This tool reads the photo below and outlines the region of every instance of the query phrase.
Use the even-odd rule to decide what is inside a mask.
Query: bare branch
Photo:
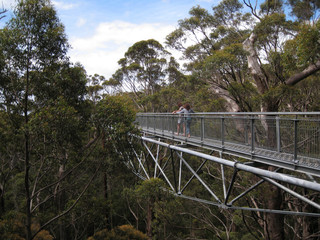
[[[62,177],[58,180],[44,187],[33,193],[33,196],[32,194],[31,199],[33,198],[39,193],[46,189],[50,188],[50,187],[55,185],[62,181],[64,179],[68,176],[83,163],[92,152],[93,148],[87,154],[87,155],[83,157],[83,159],[76,165],[72,168]],[[97,137],[87,144],[86,147],[89,145],[90,146],[94,143],[95,143],[98,137],[97,135]],[[88,144],[91,143],[90,145]]]
[[[302,80],[315,73],[320,70],[320,60],[313,64],[309,65],[306,69],[301,72],[294,75],[287,79],[285,83],[290,86],[293,86]]]
[[[75,201],[67,210],[56,216],[51,219],[40,227],[38,231],[33,235],[31,239],[32,239],[42,230],[47,226],[56,220],[69,213],[76,205],[80,200],[83,195],[86,191],[96,176],[102,164],[101,162],[96,169],[96,170],[89,181],[88,182],[86,186],[85,186],[83,190]]]
[[[0,20],[6,17],[7,16],[3,14],[7,12],[7,11],[8,10],[4,9],[0,11]]]
[[[257,19],[261,20],[261,19],[258,15],[256,11],[257,9],[257,0],[254,6],[252,4],[250,0],[243,0],[243,3],[249,8],[250,8],[252,15],[256,17]]]

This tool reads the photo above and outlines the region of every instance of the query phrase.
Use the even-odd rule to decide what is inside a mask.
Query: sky
[[[170,33],[177,28],[179,19],[188,18],[188,13],[191,8],[198,5],[211,11],[212,6],[216,6],[220,0],[51,0],[57,12],[58,16],[65,27],[65,31],[72,48],[68,54],[72,62],[80,62],[86,70],[88,75],[99,74],[109,79],[112,75],[119,67],[117,63],[119,59],[123,58],[128,48],[138,41],[150,39],[155,39],[164,45],[165,37]],[[14,6],[15,0],[0,0],[0,5],[10,10]]]

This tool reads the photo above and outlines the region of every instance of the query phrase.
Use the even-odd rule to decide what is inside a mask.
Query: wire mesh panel
[[[171,115],[167,115],[163,117],[164,122],[163,126],[163,130],[166,131],[170,133],[174,132],[177,126],[177,121],[176,116]]]
[[[279,124],[280,126],[280,147],[279,151],[287,153],[294,153],[294,144],[295,140],[294,127],[294,120],[291,118],[284,118],[282,119],[281,119]]]
[[[248,126],[247,119],[241,116],[229,116],[225,118],[224,123],[224,140],[227,142],[231,142],[239,144],[247,144],[248,130]]]
[[[190,118],[186,120],[186,124],[189,124],[190,128],[190,137],[191,135],[197,138],[201,138],[201,131],[202,133],[201,126],[201,117],[193,116],[190,117]]]
[[[319,158],[320,156],[320,121],[312,120],[307,120],[305,121],[297,121],[297,138],[296,142],[297,154],[299,154],[310,157]]]
[[[275,151],[277,151],[277,137],[278,137],[277,133],[276,122],[276,118],[272,116],[260,116],[262,117],[257,117],[254,121],[255,141],[255,147],[267,149]]]
[[[203,135],[204,139],[222,140],[221,134],[222,118],[221,118],[218,116],[206,116],[204,117],[203,118]]]

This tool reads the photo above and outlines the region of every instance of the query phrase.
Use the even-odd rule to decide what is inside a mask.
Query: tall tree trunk
[[[111,197],[112,191],[111,180],[110,182],[111,177],[109,175],[107,171],[105,171],[103,176],[104,188],[104,196],[106,200],[110,199]],[[113,219],[112,210],[110,206],[109,204],[106,215],[107,223],[107,227],[110,231],[113,227]],[[106,136],[104,129],[102,129],[102,138],[101,142],[103,151],[105,151],[106,147],[107,147]]]
[[[5,208],[4,193],[4,189],[3,184],[0,184],[0,216],[3,216],[5,212]]]
[[[318,218],[313,218],[305,216],[303,216],[302,219],[302,239],[309,240],[315,240],[319,239],[319,235],[318,237],[317,234],[312,234],[319,232],[319,223],[320,223]],[[304,203],[300,203],[304,205],[303,206],[302,208],[304,212],[312,212],[316,213],[319,211],[313,207],[309,204]],[[308,190],[306,189],[304,189],[304,195],[308,195]],[[313,197],[315,198],[319,197],[317,196]]]
[[[105,172],[104,175],[104,196],[106,200],[107,200],[111,198],[112,190],[112,186],[110,180],[111,178],[107,172]],[[112,210],[110,206],[108,206],[107,213],[106,212],[107,223],[107,227],[109,230],[113,229],[113,217]]]
[[[147,220],[146,229],[147,235],[150,240],[152,239],[152,212],[153,210],[151,200],[148,200],[147,209]]]
[[[60,192],[59,188],[62,189],[64,188],[61,186],[63,183],[61,179],[64,177],[65,171],[65,165],[63,164],[61,164],[59,170],[58,176],[59,178],[59,182],[57,190],[57,196],[58,212],[62,212],[64,211],[66,199],[65,198],[65,193],[63,189],[61,192]],[[62,219],[59,219],[59,239],[62,240],[67,240],[66,231],[65,225]]]
[[[30,189],[29,180],[30,163],[29,144],[29,134],[27,133],[25,133],[25,182],[26,200],[26,220],[27,236],[27,240],[31,240],[32,236],[31,229],[31,209],[30,211],[31,205]]]
[[[29,122],[28,113],[28,108],[29,86],[29,70],[27,67],[26,78],[25,94],[24,99],[24,109],[25,131],[24,135],[25,147],[25,177],[24,182],[25,186],[26,208],[26,227],[27,237],[26,235],[27,240],[31,240],[32,238],[31,225],[31,206],[30,185],[29,181],[30,165],[30,153],[29,149],[30,139],[30,134],[27,126]]]
[[[281,214],[266,213],[266,224],[265,233],[266,239],[271,240],[280,240],[284,239],[284,216]],[[266,202],[266,209],[273,209],[278,210],[282,209],[283,205],[283,198],[281,189],[274,185],[270,184],[270,187],[266,190],[268,198]],[[275,119],[265,119],[266,132],[267,136],[268,146],[271,148],[276,150],[277,144],[277,139],[275,125]],[[277,105],[273,104],[273,102],[266,103],[266,110],[273,111],[278,111]],[[277,167],[269,166],[268,169],[270,171],[275,171]]]
[[[243,48],[249,53],[247,58],[248,62],[248,66],[251,72],[251,74],[257,85],[257,88],[260,94],[264,94],[268,89],[268,78],[261,67],[258,60],[258,55],[255,48],[256,35],[253,32],[248,39],[243,42]],[[284,217],[280,214],[273,214],[269,213],[265,215],[265,227],[264,227],[266,239],[271,240],[280,240],[284,239]],[[267,194],[264,195],[268,198],[266,201],[266,208],[271,209],[281,209],[283,200],[282,197],[281,190],[272,184],[267,190],[266,188]],[[261,110],[263,112],[270,112],[277,111],[279,106],[277,99],[268,99],[262,103]],[[276,144],[276,138],[275,133],[272,129],[272,124],[265,118],[265,125],[267,137],[271,147]],[[270,166],[268,170],[272,171],[276,169]]]
[[[265,219],[266,221],[265,235],[267,240],[283,240],[284,238],[284,218],[282,214],[280,214],[266,213]],[[281,191],[279,188],[273,185],[270,185],[270,187],[267,191],[267,196],[268,198],[266,202],[266,207],[269,209],[281,209],[282,205],[282,200],[283,202]],[[269,168],[269,170],[273,170],[271,169]]]

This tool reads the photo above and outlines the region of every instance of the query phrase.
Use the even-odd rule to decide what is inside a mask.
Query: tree
[[[1,139],[0,158],[1,162],[0,183],[1,217],[6,225],[13,223],[7,213],[11,212],[18,213],[23,212],[21,220],[26,228],[26,235],[19,233],[19,236],[29,239],[39,239],[47,234],[43,231],[50,227],[51,234],[62,240],[77,237],[82,237],[101,224],[105,215],[97,218],[98,213],[91,209],[76,207],[99,203],[98,199],[102,200],[101,207],[110,210],[108,217],[113,215],[107,203],[111,198],[100,195],[96,188],[89,189],[91,184],[98,181],[110,167],[111,163],[115,165],[119,164],[119,160],[126,161],[130,154],[131,145],[128,132],[137,133],[133,124],[135,115],[125,98],[103,98],[99,92],[101,83],[104,79],[97,76],[92,77],[92,85],[86,86],[88,79],[82,65],[69,63],[66,53],[69,46],[63,28],[49,0],[26,0],[18,3],[14,16],[1,32],[1,75],[0,89],[1,93],[0,131]],[[70,216],[78,216],[77,220],[73,220]],[[124,148],[115,149],[116,144]],[[112,177],[108,176],[108,182],[112,182]],[[98,186],[106,187],[99,182]],[[99,223],[93,224],[97,219]],[[93,192],[93,196],[87,195]]]
[[[160,90],[160,87],[166,84],[167,78],[166,80],[167,59],[166,59],[169,54],[160,43],[153,39],[149,39],[138,42],[131,46],[125,54],[125,57],[119,60],[118,63],[121,67],[116,72],[109,81],[117,82],[120,83],[123,89],[132,93],[132,98],[138,108],[144,111],[156,111],[156,105],[151,97]]]
[[[193,74],[195,78],[204,83],[208,84],[212,95],[218,95],[224,99],[229,104],[226,104],[227,110],[234,111],[250,111],[255,110],[255,104],[251,104],[257,99],[256,91],[252,91],[250,94],[244,93],[247,87],[254,89],[252,82],[248,78],[248,73],[246,65],[246,54],[242,47],[242,41],[244,41],[248,30],[241,27],[245,24],[250,27],[250,15],[238,13],[242,7],[237,1],[224,1],[218,6],[213,8],[214,14],[212,15],[206,10],[199,7],[193,7],[190,11],[190,18],[179,21],[179,28],[167,36],[167,44],[171,47],[177,50],[183,51],[183,55],[186,60],[189,60],[187,68]],[[187,41],[196,43],[192,45],[186,45]]]
[[[87,239],[90,240],[115,240],[122,240],[131,239],[142,240],[146,240],[148,239],[146,235],[139,231],[135,229],[130,225],[121,225],[123,226],[119,226],[111,231],[103,230],[96,233],[91,237]]]
[[[319,10],[319,4],[312,1],[289,1],[292,7],[292,12],[297,17],[297,21],[287,20],[282,1],[267,1],[261,4],[259,13],[252,1],[242,1],[249,11],[242,11],[243,5],[236,0],[225,0],[215,7],[212,14],[198,6],[191,9],[189,18],[179,21],[179,28],[167,36],[167,45],[183,52],[184,56],[189,62],[187,70],[191,71],[200,81],[205,81],[211,85],[212,91],[226,100],[228,111],[255,111],[272,112],[287,109],[293,104],[284,98],[291,94],[293,85],[301,90],[299,82],[305,81],[320,70],[319,59],[319,22],[317,18]],[[282,216],[267,214],[265,238],[280,239],[284,237]],[[270,201],[265,204],[272,208],[281,208],[282,198],[279,189],[272,189],[270,193]],[[274,143],[274,134],[267,122],[266,127],[269,142]],[[192,45],[187,45],[191,40],[196,43]]]
[[[64,32],[64,29],[49,1],[45,0],[24,0],[19,2],[14,12],[15,16],[10,21],[3,31],[4,34],[2,47],[10,69],[16,73],[16,78],[9,82],[9,86],[13,86],[13,92],[14,100],[19,112],[23,113],[24,119],[24,126],[23,124],[24,133],[25,156],[24,157],[25,169],[26,217],[27,240],[32,238],[31,227],[31,206],[32,202],[30,184],[31,153],[30,150],[30,133],[27,127],[29,123],[29,116],[31,109],[31,105],[33,72],[43,70],[46,66],[61,60],[65,57],[68,46]]]
[[[159,212],[164,212],[168,213],[168,208],[172,207],[171,205],[174,201],[173,196],[170,195],[170,193],[164,191],[164,183],[161,179],[157,178],[152,178],[147,180],[146,180],[135,186],[135,189],[125,189],[124,194],[128,204],[131,213],[135,216],[136,221],[136,228],[140,227],[139,223],[144,226],[144,230],[149,239],[154,238],[165,239],[167,233],[163,230],[161,226],[167,226],[167,228],[170,228],[170,224],[166,220],[173,217],[169,214],[164,216]]]
[[[85,81],[81,80],[83,71],[76,67],[72,68],[67,61],[66,54],[68,45],[63,26],[60,22],[49,0],[23,0],[18,3],[12,18],[1,32],[1,46],[6,64],[2,71],[4,80],[1,84],[2,105],[9,116],[15,131],[22,133],[24,148],[23,152],[24,172],[23,170],[25,201],[24,207],[26,216],[26,238],[31,240],[34,236],[31,227],[33,214],[40,208],[52,197],[52,188],[57,180],[49,177],[56,175],[49,171],[55,171],[54,164],[59,164],[63,166],[70,140],[66,137],[68,133],[74,136],[75,125],[80,124],[73,108],[78,106],[84,93],[84,87]],[[78,87],[69,86],[65,83],[79,81]],[[58,161],[50,161],[50,151],[56,151],[52,157],[56,157]],[[13,116],[20,116],[23,121],[17,121]],[[53,143],[52,148],[47,148],[49,143]],[[39,144],[33,144],[35,140],[40,140]],[[65,177],[61,172],[61,179]],[[47,180],[54,183],[48,184]],[[45,226],[41,226],[38,232]]]
[[[281,5],[271,5],[262,6],[262,16],[255,15],[259,20],[250,36],[244,42],[244,47],[248,52],[248,64],[251,74],[257,85],[258,92],[263,96],[262,106],[261,111],[278,111],[282,100],[282,93],[281,88],[286,85],[293,86],[320,70],[320,55],[317,53],[312,53],[305,44],[307,42],[312,45],[313,49],[318,49],[319,31],[316,26],[304,25],[294,28],[295,25],[285,19]],[[283,217],[278,215],[268,214],[266,216],[268,236],[271,239],[281,239],[284,237],[283,226]],[[280,41],[287,35],[292,33],[294,41],[298,41],[299,48],[295,43],[296,49],[302,49],[304,53],[299,55],[299,50],[295,53],[296,58],[291,62],[291,66],[295,66],[293,71],[288,68],[286,70],[283,66],[286,61],[281,61],[281,56],[289,54],[283,50],[285,46],[291,45],[291,40],[284,42]],[[281,208],[282,196],[281,192],[277,189],[273,187],[270,195],[271,199],[267,203],[268,207]],[[262,56],[257,53],[261,50],[264,50],[268,64],[262,64],[261,61]],[[267,131],[270,142],[275,144],[273,131]],[[270,171],[274,168],[269,167]],[[306,34],[308,31],[311,34]]]

